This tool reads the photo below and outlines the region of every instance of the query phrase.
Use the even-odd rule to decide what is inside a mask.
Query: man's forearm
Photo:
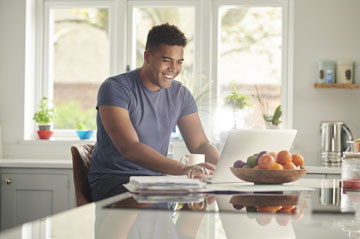
[[[219,159],[219,153],[217,149],[209,142],[205,142],[207,143],[204,143],[199,147],[198,152],[193,152],[196,153],[205,154],[205,161],[210,163],[216,165]]]
[[[128,144],[126,149],[123,153],[123,155],[126,159],[135,163],[145,168],[158,172],[173,175],[179,175],[186,174],[187,170],[185,165],[179,162],[166,157],[148,146],[139,142]]]

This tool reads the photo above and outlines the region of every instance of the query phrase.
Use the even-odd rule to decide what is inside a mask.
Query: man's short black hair
[[[176,26],[167,24],[166,22],[165,24],[158,25],[153,27],[149,32],[147,38],[145,49],[151,51],[155,50],[163,44],[168,45],[170,45],[175,46],[173,45],[181,46],[185,47],[187,43],[187,40],[183,32],[180,31]]]

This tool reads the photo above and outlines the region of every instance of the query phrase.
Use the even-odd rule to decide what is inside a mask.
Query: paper
[[[185,175],[181,176],[134,176],[130,177],[130,179],[129,184],[133,186],[137,189],[158,190],[167,189],[165,190],[178,189],[191,189],[200,188],[204,187],[204,184],[200,181],[196,179],[189,179]]]
[[[142,194],[178,194],[201,193],[234,193],[257,192],[302,191],[309,191],[314,190],[313,188],[289,184],[267,185],[255,185],[252,183],[245,182],[241,183],[215,184],[204,184],[200,181],[196,179],[190,179],[185,176],[134,176],[130,178],[130,182],[124,185],[130,192]]]
[[[185,195],[135,195],[133,196],[135,200],[139,203],[157,203],[161,202],[174,203],[189,203],[191,202],[196,203],[200,203],[204,201],[204,198],[202,194],[187,194]]]

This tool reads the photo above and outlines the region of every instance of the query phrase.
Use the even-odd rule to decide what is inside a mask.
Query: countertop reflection
[[[163,195],[156,195],[148,196],[126,193],[98,202],[25,224],[0,233],[0,238],[4,239],[15,238],[145,238],[358,238],[360,230],[360,218],[358,213],[360,209],[360,193],[353,191],[345,191],[340,187],[339,180],[328,180],[302,179],[294,183],[298,185],[309,186],[315,189],[314,191],[300,192],[253,193],[223,194]]]

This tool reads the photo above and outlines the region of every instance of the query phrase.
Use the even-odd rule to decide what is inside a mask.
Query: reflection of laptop
[[[222,151],[221,156],[216,166],[216,169],[211,179],[211,183],[219,183],[240,182],[241,180],[234,176],[231,171],[230,168],[237,159],[246,162],[248,157],[254,154],[265,150],[269,152],[278,152],[282,150],[289,150],[293,142],[297,132],[296,130],[282,130],[274,129],[276,130],[264,129],[234,129],[230,131]]]

